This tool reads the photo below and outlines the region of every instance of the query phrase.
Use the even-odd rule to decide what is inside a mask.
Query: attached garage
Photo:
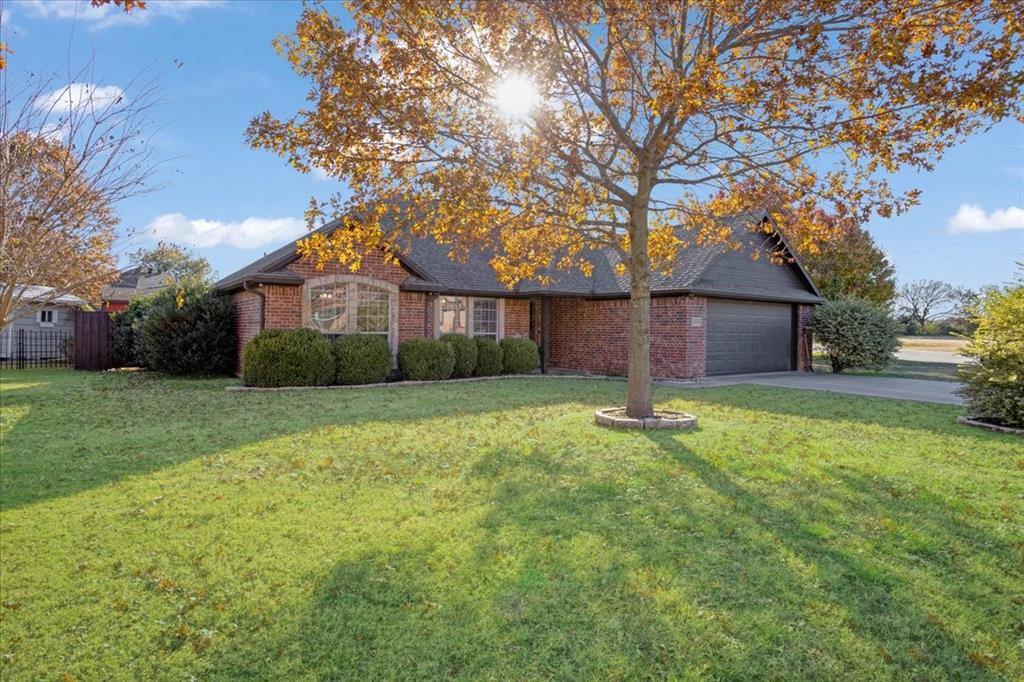
[[[792,304],[708,298],[707,308],[707,342],[706,375],[714,375],[784,371],[794,370],[795,365],[795,355],[794,313]]]

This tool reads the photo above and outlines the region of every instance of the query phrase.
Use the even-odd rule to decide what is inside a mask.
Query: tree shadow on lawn
[[[313,433],[325,428],[357,427],[374,422],[415,425],[422,420],[503,413],[533,407],[540,409],[559,404],[600,403],[607,401],[608,385],[604,382],[532,382],[525,380],[364,389],[237,393],[224,390],[234,380],[173,378],[141,372],[129,373],[35,372],[33,386],[21,387],[30,380],[26,376],[12,392],[4,388],[3,405],[8,423],[2,425],[0,511],[50,499],[74,494],[126,478],[143,475],[191,460],[290,435]],[[491,390],[508,384],[516,390]]]
[[[471,478],[490,491],[477,522],[449,533],[442,528],[401,546],[379,546],[335,564],[318,585],[305,615],[284,638],[257,633],[212,662],[214,677],[352,679],[407,678],[641,678],[658,677],[873,679],[884,677],[995,679],[1005,660],[985,658],[971,638],[953,632],[950,621],[968,619],[968,628],[983,628],[993,600],[948,599],[937,613],[920,603],[914,591],[932,578],[956,578],[913,555],[881,556],[822,531],[812,482],[798,480],[796,490],[767,495],[752,490],[685,445],[685,436],[646,433],[663,460],[628,468],[597,469],[542,447],[526,457],[497,448],[473,467]],[[843,498],[851,529],[860,521],[889,513],[890,500],[866,490],[853,476],[845,482],[854,498]],[[922,500],[920,510],[906,509],[909,521],[945,514],[941,506]],[[964,537],[969,529],[937,525],[930,532]]]
[[[222,390],[234,380],[182,379],[144,373],[94,373],[26,370],[14,381],[5,376],[3,406],[11,422],[2,425],[3,447],[0,456],[0,510],[15,509],[24,505],[88,490],[132,476],[139,476],[200,457],[223,453],[254,443],[331,427],[354,427],[372,422],[415,424],[419,420],[499,413],[533,407],[540,409],[563,403],[573,409],[619,403],[624,386],[616,382],[529,379],[429,386],[400,386],[392,388],[238,394]],[[957,436],[962,448],[1012,437],[954,425],[950,408],[756,386],[733,386],[695,391],[673,387],[656,387],[659,401],[685,399],[696,404],[699,418],[714,417],[705,406],[718,406],[806,417],[822,421],[847,420]],[[780,393],[793,399],[778,400]]]

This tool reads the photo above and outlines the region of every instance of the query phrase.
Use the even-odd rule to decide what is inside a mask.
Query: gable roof
[[[822,299],[810,278],[777,229],[771,235],[750,229],[769,217],[763,212],[751,212],[721,219],[739,238],[743,248],[734,250],[722,245],[694,245],[680,250],[672,273],[652,273],[652,295],[690,294],[819,304]],[[623,298],[629,296],[629,276],[615,273],[619,255],[612,249],[596,249],[584,256],[593,265],[589,278],[577,269],[567,271],[549,270],[550,284],[542,285],[536,281],[524,281],[510,289],[499,281],[490,263],[493,253],[482,250],[471,252],[464,261],[452,259],[449,246],[440,244],[430,237],[400,236],[398,261],[411,274],[400,286],[401,290],[468,295],[517,297],[538,296],[573,296],[589,298]],[[289,243],[220,280],[214,288],[224,291],[238,290],[248,284],[302,284],[305,279],[285,268],[298,258],[294,241]],[[772,241],[771,249],[783,250],[790,262],[781,266],[770,264],[765,243]],[[731,268],[744,272],[744,263],[748,263],[752,275],[733,282],[727,278]],[[314,232],[327,235],[343,225],[343,219],[337,219],[319,228]],[[764,266],[778,269],[779,273],[771,273]]]
[[[169,275],[166,273],[156,272],[149,268],[137,265],[120,270],[117,280],[102,288],[101,298],[106,301],[113,301],[130,300],[137,297],[154,293],[167,288]]]

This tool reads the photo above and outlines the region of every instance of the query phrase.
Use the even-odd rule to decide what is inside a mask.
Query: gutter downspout
[[[250,284],[248,281],[244,281],[242,285],[244,291],[250,292],[256,294],[260,300],[260,310],[259,331],[263,331],[265,328],[265,294],[261,291],[262,285],[259,285],[255,288],[250,288]]]

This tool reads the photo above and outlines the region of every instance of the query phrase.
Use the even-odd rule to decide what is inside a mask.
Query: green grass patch
[[[951,381],[957,381],[957,366],[949,363],[929,362],[896,359],[884,370],[874,370],[852,369],[845,370],[842,374],[856,375]],[[815,372],[831,373],[831,366],[828,360],[824,355],[816,354],[813,359],[813,368]]]
[[[704,389],[656,387],[657,403],[699,415],[700,427],[691,433],[617,432],[592,425],[593,409],[622,402],[623,383],[535,378],[447,385],[272,393],[227,393],[227,380],[167,379],[150,375],[23,371],[3,374],[0,470],[0,661],[4,679],[413,679],[668,678],[785,679],[1019,679],[1024,673],[1020,643],[1024,600],[1024,456],[1019,438],[957,426],[953,407],[744,385]]]

